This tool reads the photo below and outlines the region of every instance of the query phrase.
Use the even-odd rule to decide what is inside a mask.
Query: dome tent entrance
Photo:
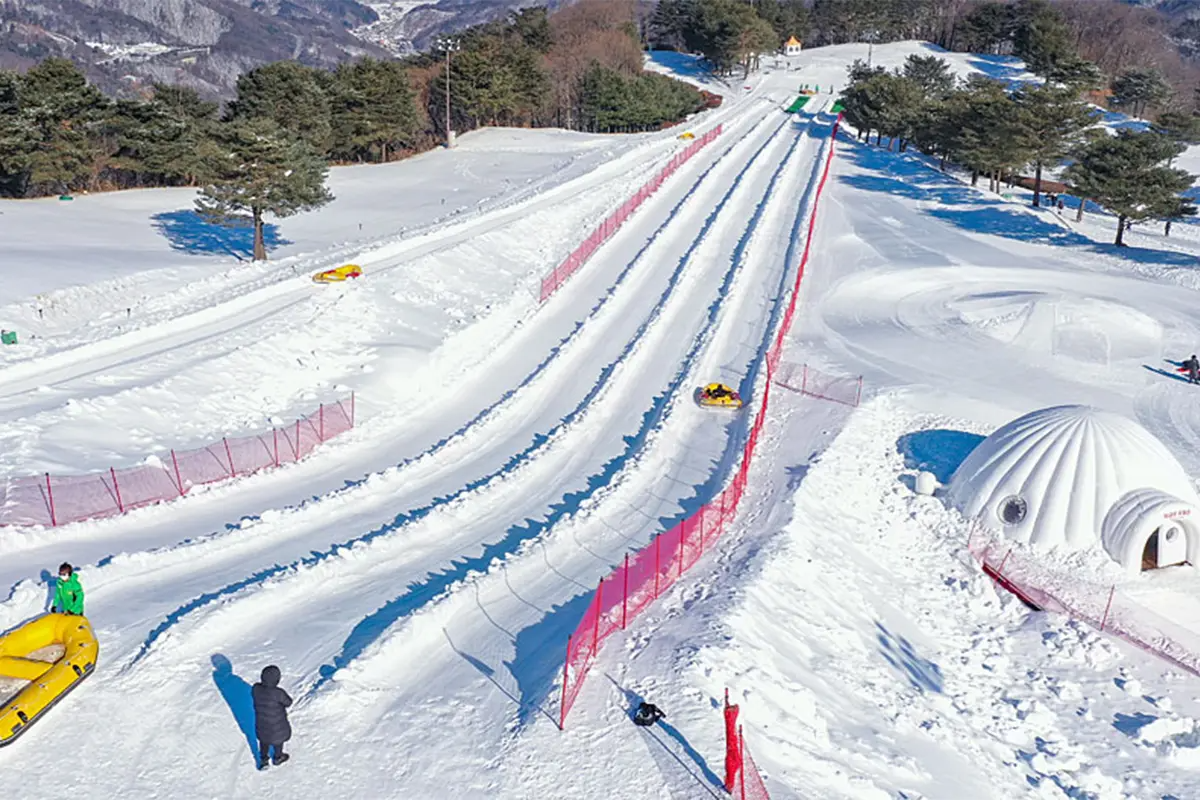
[[[1102,529],[1102,543],[1111,556],[1130,572],[1176,565],[1181,563],[1200,564],[1200,529],[1192,505],[1157,490],[1145,488],[1130,492],[1111,508],[1105,517]]]
[[[1200,503],[1190,479],[1168,449],[1138,424],[1114,413],[1085,406],[1061,406],[1034,411],[1003,426],[982,442],[960,465],[949,483],[947,500],[966,515],[1002,529],[1008,537],[1026,543],[1078,550],[1100,545],[1129,571],[1140,570],[1148,542],[1155,548],[1153,566],[1200,561],[1200,539],[1196,508]]]

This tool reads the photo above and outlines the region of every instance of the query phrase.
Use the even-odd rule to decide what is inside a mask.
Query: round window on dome
[[[1025,500],[1020,497],[1014,495],[1006,498],[1000,503],[998,510],[998,514],[1001,521],[1006,525],[1016,525],[1022,522],[1026,516],[1027,512],[1027,504]]]

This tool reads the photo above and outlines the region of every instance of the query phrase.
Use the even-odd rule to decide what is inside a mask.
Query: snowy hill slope
[[[58,283],[36,274],[5,306],[40,335],[0,366],[4,472],[137,460],[144,451],[248,427],[342,385],[359,390],[364,425],[304,463],[123,517],[51,530],[0,530],[1,631],[45,609],[45,565],[79,563],[102,653],[99,671],[0,758],[0,768],[31,797],[330,796],[495,798],[720,797],[720,692],[728,684],[743,707],[750,744],[775,798],[1192,797],[1199,791],[1191,770],[1200,711],[1187,682],[1158,663],[1059,619],[1029,614],[966,564],[963,520],[907,488],[917,461],[945,475],[978,435],[1026,409],[1057,402],[1090,402],[1131,415],[1158,433],[1197,475],[1192,389],[1143,368],[1196,342],[1195,244],[1145,234],[1120,251],[1066,220],[969,189],[919,162],[840,138],[786,360],[867,378],[868,401],[856,410],[778,392],[743,514],[726,538],[652,610],[605,646],[563,733],[554,724],[563,650],[600,576],[723,482],[746,435],[746,418],[699,410],[690,397],[696,384],[720,379],[748,393],[789,274],[788,253],[830,139],[832,95],[820,94],[801,115],[781,113],[801,83],[837,86],[866,45],[815,50],[736,87],[695,129],[724,123],[725,133],[677,172],[557,295],[539,309],[533,291],[540,276],[679,147],[677,131],[619,140],[500,130],[390,169],[339,172],[345,204],[279,227],[295,244],[270,266],[239,265],[229,256],[189,256],[146,234],[151,215],[187,208],[187,196],[89,198],[48,253],[63,207],[7,203],[0,221],[21,220],[24,259],[75,271]],[[266,663],[278,663],[294,697],[292,761],[257,774],[248,688]],[[350,259],[367,268],[357,284],[317,288],[308,273]],[[641,732],[625,716],[639,696],[664,706],[669,726]],[[86,272],[89,237],[110,280],[67,289]],[[30,293],[49,291],[59,302],[54,319],[36,322]],[[953,54],[955,68],[1022,69],[1011,62]],[[1082,325],[1106,343],[1102,357],[1060,332]],[[141,234],[100,235],[121,204]],[[874,59],[895,65],[924,44],[877,46]],[[124,286],[148,295],[135,315],[119,305]],[[429,201],[458,185],[459,215]],[[70,751],[54,747],[68,722],[74,732]],[[389,206],[400,180],[416,187]]]

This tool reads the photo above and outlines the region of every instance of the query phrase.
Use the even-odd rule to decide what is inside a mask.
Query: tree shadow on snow
[[[912,687],[922,692],[942,693],[944,680],[940,668],[937,664],[918,655],[909,641],[902,636],[896,636],[881,623],[876,622],[876,636],[880,649],[880,653],[890,665],[903,673]]]
[[[193,254],[218,255],[230,255],[241,261],[253,257],[253,226],[248,217],[230,226],[217,225],[206,221],[193,209],[158,213],[152,217],[155,229],[167,239],[172,249]],[[280,235],[277,224],[264,223],[264,242],[268,251],[291,243]]]
[[[525,702],[496,678],[496,670],[478,658],[458,649],[445,628],[443,628],[443,633],[452,650],[460,657],[490,681],[501,693],[518,706],[519,714],[523,717],[527,717],[526,712],[540,712],[556,725],[558,721],[553,715],[540,705],[527,706]]]
[[[1031,81],[1022,77],[1027,72],[1024,63],[1012,56],[982,55],[974,55],[968,61],[971,67],[982,73],[985,77],[1005,83],[1010,91],[1018,89]]]
[[[1052,221],[1044,215],[1032,214],[1023,206],[1018,206],[971,187],[906,155],[888,151],[882,147],[856,142],[851,135],[844,138],[846,156],[861,168],[877,173],[864,175],[844,175],[837,178],[841,183],[863,191],[899,196],[932,204],[924,213],[969,232],[988,234],[1023,242],[1068,246],[1139,263],[1172,266],[1194,266],[1196,258],[1192,254],[1140,247],[1101,243]]]
[[[940,483],[946,484],[958,467],[985,438],[977,434],[947,429],[931,429],[906,434],[897,439],[897,451],[902,455],[907,468],[931,472]]]
[[[251,685],[234,673],[230,660],[222,654],[217,653],[210,658],[214,669],[212,677],[217,689],[228,706],[239,728],[246,740],[251,755],[257,765],[257,756],[255,726],[255,717],[251,689]]]
[[[651,753],[664,776],[672,772],[679,773],[679,768],[703,788],[709,796],[719,797],[724,795],[724,782],[708,765],[705,759],[691,745],[683,734],[664,718],[659,720],[655,725],[641,729],[665,752],[661,754],[657,748],[651,748]],[[604,675],[623,696],[626,708],[625,716],[632,722],[637,709],[646,699],[639,694],[620,685],[609,673]],[[682,758],[679,752],[655,733],[656,729],[660,729],[672,740],[680,751],[690,759],[699,770],[700,774]],[[694,793],[687,793],[685,797],[694,798]],[[714,787],[720,788],[720,793],[714,791]]]

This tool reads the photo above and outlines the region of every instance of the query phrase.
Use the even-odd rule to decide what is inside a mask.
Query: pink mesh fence
[[[84,475],[66,476],[41,475],[10,478],[0,483],[0,526],[31,525],[56,526],[79,521],[117,515],[139,507],[183,497],[193,487],[219,482],[301,460],[320,444],[354,427],[354,394],[331,403],[321,405],[318,410],[285,427],[250,436],[229,438],[195,449],[173,451],[152,459],[154,463]]]
[[[724,789],[736,800],[769,800],[767,789],[747,746],[743,728],[737,722],[739,711],[739,705],[729,703],[729,689],[725,690],[724,713],[726,744]]]
[[[1084,622],[1100,631],[1113,635],[1193,675],[1200,677],[1200,633],[1171,621],[1132,598],[1116,585],[1097,585],[1081,581],[1076,575],[1056,586],[1063,577],[1050,574],[1023,549],[979,536],[973,531],[967,550],[995,582],[1033,608],[1064,614]]]
[[[767,378],[739,467],[728,487],[699,510],[669,530],[659,534],[645,547],[633,554],[627,554],[623,564],[602,580],[574,633],[569,637],[564,665],[559,723],[561,729],[604,639],[620,630],[674,585],[684,572],[694,566],[722,533],[735,515],[745,489],[752,460],[767,413],[775,367],[779,364],[787,329],[793,319],[800,286],[809,257],[818,204],[826,184],[834,151],[833,144],[839,125],[835,122],[822,174],[815,193],[806,242],[789,302],[779,329],[766,356]],[[748,793],[747,797],[766,797],[765,788],[760,796]]]
[[[658,190],[670,175],[716,138],[722,132],[722,126],[718,125],[700,137],[695,139],[685,148],[679,152],[656,174],[633,195],[611,214],[553,270],[544,277],[541,283],[540,298],[542,303],[553,294],[583,265],[600,246],[611,237],[632,214],[652,195]]]
[[[862,376],[846,376],[823,372],[806,364],[780,363],[775,373],[775,384],[802,394],[851,406],[860,405],[863,381]]]

